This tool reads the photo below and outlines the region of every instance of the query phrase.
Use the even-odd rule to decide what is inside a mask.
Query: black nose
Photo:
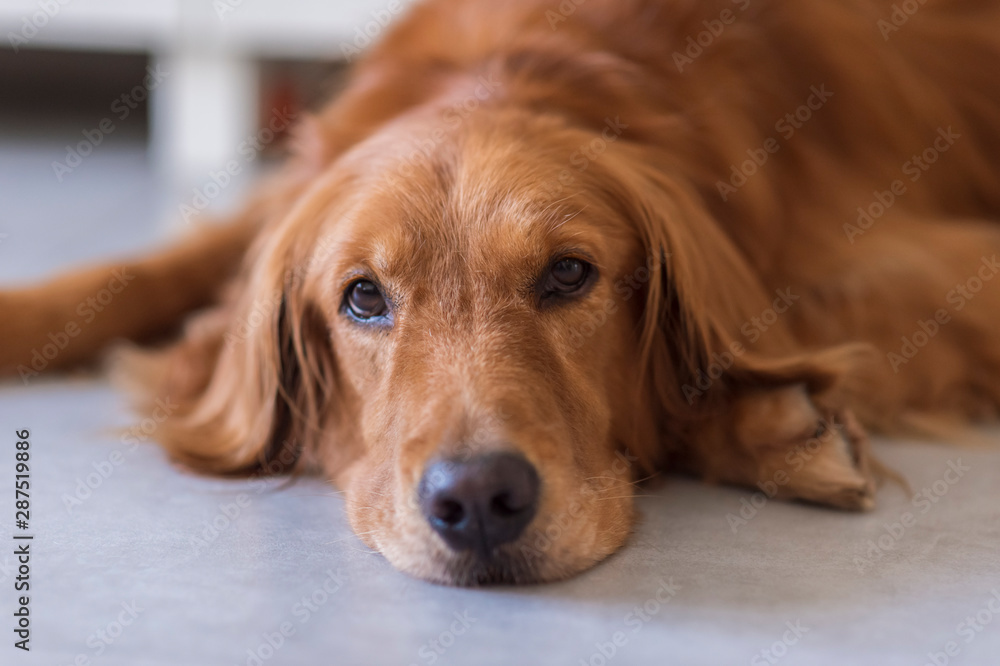
[[[533,466],[520,455],[508,453],[495,453],[475,457],[467,461],[445,460],[433,463],[425,471],[418,488],[421,509],[430,524],[454,551],[476,549],[482,557],[488,557],[493,548],[517,539],[534,516],[537,508],[539,491],[539,478]]]

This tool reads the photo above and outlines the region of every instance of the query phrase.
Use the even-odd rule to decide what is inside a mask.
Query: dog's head
[[[557,119],[498,107],[453,117],[434,108],[396,120],[316,175],[291,208],[265,228],[225,310],[193,328],[179,352],[209,349],[210,375],[173,384],[189,397],[160,434],[174,454],[194,467],[222,471],[320,466],[346,493],[350,521],[358,535],[399,568],[422,578],[453,584],[555,580],[586,569],[622,546],[634,523],[633,483],[656,467],[693,421],[688,389],[714,346],[725,343],[724,328],[753,311],[751,272],[689,192],[663,175],[613,122],[587,130]]]

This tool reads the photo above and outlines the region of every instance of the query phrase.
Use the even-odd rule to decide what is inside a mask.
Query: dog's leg
[[[772,497],[804,500],[850,510],[865,510],[873,507],[877,473],[881,468],[871,457],[868,438],[849,410],[836,406],[838,401],[828,396],[810,396],[802,384],[782,388],[757,390],[738,397],[732,405],[729,419],[716,419],[697,436],[686,460],[688,469],[708,481],[755,487]]]
[[[143,259],[112,263],[59,276],[44,284],[0,293],[0,374],[20,374],[25,377],[70,366],[95,358],[112,339],[141,340],[164,332],[177,324],[185,313],[212,302],[222,284],[235,273],[258,227],[257,222],[241,219],[227,225],[208,227],[176,246]]]

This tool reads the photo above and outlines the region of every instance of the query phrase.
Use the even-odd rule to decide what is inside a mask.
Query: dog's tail
[[[121,339],[139,341],[151,339],[174,328],[186,313],[213,302],[222,287],[236,272],[259,226],[257,221],[241,217],[222,225],[208,225],[170,248],[139,260],[111,263],[64,274],[40,285],[13,291],[0,291],[0,375],[19,375],[26,380],[43,372],[66,368],[95,359],[112,341]]]

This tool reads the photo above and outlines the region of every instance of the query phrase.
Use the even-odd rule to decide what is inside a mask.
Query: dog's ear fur
[[[277,227],[264,230],[248,255],[242,275],[231,284],[222,304],[190,321],[180,341],[162,351],[132,354],[124,375],[138,376],[146,413],[157,413],[158,426],[150,436],[160,442],[175,460],[196,470],[220,474],[280,473],[300,466],[303,453],[314,449],[333,392],[334,360],[325,324],[317,309],[306,300],[302,286],[306,253],[296,254],[303,244]]]
[[[672,178],[670,164],[656,164],[657,157],[636,146],[620,145],[609,151],[595,164],[615,207],[629,219],[644,244],[650,269],[641,333],[642,371],[649,373],[647,380],[663,410],[664,422],[673,435],[681,435],[707,416],[721,414],[741,390],[803,384],[811,395],[842,388],[849,394],[852,376],[859,361],[870,351],[862,345],[849,345],[819,350],[803,349],[792,334],[793,312],[785,313],[753,342],[740,331],[769,308],[776,297],[765,288],[748,261],[708,211],[695,189],[686,183],[683,171]],[[796,291],[798,285],[786,285]]]

